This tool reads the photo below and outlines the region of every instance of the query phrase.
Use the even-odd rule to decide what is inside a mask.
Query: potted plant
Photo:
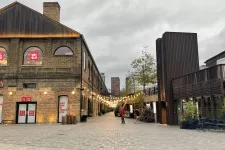
[[[180,129],[187,129],[188,127],[188,121],[187,121],[185,116],[183,114],[181,117],[180,125]]]
[[[181,121],[180,128],[183,129],[187,129],[190,123],[191,124],[196,118],[197,120],[197,108],[195,104],[195,103],[192,102],[194,101],[190,101],[186,102],[186,108],[183,113],[181,117]]]

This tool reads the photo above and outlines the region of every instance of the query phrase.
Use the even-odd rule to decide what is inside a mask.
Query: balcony
[[[185,99],[191,97],[211,96],[212,95],[223,95],[224,91],[223,84],[225,76],[225,65],[219,65],[212,67],[208,68],[189,74],[176,78],[172,80],[173,92],[174,99]]]

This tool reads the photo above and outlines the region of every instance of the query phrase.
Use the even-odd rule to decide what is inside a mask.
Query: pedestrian
[[[138,109],[136,109],[135,112],[136,115],[134,116],[136,116],[135,123],[138,123],[139,121],[139,119],[140,113]]]
[[[125,116],[124,108],[121,108],[120,112],[121,118],[121,124],[125,124],[124,114]]]

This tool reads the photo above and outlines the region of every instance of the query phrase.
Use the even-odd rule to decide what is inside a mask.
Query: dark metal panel
[[[55,37],[53,36],[62,37],[66,37],[70,36],[73,37],[77,37],[81,34],[63,25],[58,22],[51,19],[38,12],[31,9],[19,3],[17,3],[17,4],[12,7],[11,7],[0,13],[0,34],[1,38],[8,37]]]
[[[158,79],[160,76],[164,76],[164,81],[163,85],[165,88],[165,99],[167,102],[167,116],[168,124],[173,124],[173,114],[174,112],[173,107],[174,103],[173,100],[173,96],[172,79],[187,74],[200,70],[199,69],[198,47],[197,40],[197,34],[195,33],[183,33],[169,32],[165,32],[161,40],[163,46],[161,52],[164,59],[163,63],[157,61],[157,66],[159,64],[158,63],[162,63],[164,68],[164,73],[161,72],[162,75],[158,75]],[[180,93],[180,97],[185,98],[186,96],[186,91],[184,87],[180,88],[179,89]],[[188,83],[188,78],[186,77],[182,82]],[[191,77],[190,82],[191,82],[195,81]]]

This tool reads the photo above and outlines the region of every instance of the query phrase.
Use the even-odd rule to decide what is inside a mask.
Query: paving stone
[[[87,123],[81,123],[74,125],[48,124],[36,125],[32,124],[14,125],[0,125],[0,149],[19,150],[17,149],[26,150],[30,149],[35,150],[49,150],[56,149],[65,150],[69,149],[84,150],[118,150],[116,149],[124,150],[128,149],[147,150],[167,149],[168,150],[193,150],[202,150],[200,149],[209,150],[220,150],[225,149],[225,133],[215,132],[199,132],[195,130],[182,130],[177,126],[164,126],[153,123],[145,123],[135,124],[132,119],[126,119],[126,124],[121,124],[119,118],[113,116],[113,112],[94,119],[89,119]]]

